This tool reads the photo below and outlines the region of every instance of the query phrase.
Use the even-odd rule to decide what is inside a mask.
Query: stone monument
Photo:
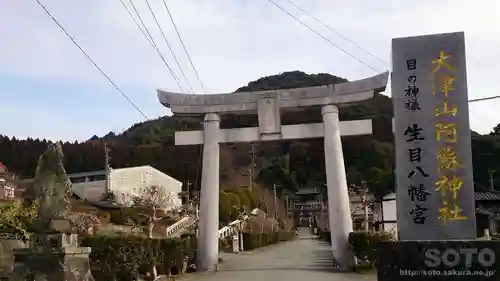
[[[421,280],[500,280],[500,242],[477,240],[475,210],[467,88],[465,45],[464,32],[451,33],[392,39],[392,93],[395,119],[394,128],[396,151],[396,185],[398,236],[401,241],[381,243],[379,251],[378,276],[380,281]]]
[[[212,271],[217,268],[219,251],[218,247],[219,163],[219,143],[239,142],[276,141],[309,138],[324,138],[326,173],[328,190],[329,220],[331,228],[332,250],[335,259],[340,269],[349,269],[353,264],[354,260],[348,244],[348,235],[353,229],[342,148],[341,136],[372,134],[372,120],[339,121],[339,107],[372,98],[375,93],[385,90],[389,73],[383,73],[373,77],[357,81],[325,86],[256,92],[241,92],[226,94],[197,95],[174,93],[163,90],[158,90],[159,101],[176,115],[201,117],[204,121],[204,131],[175,132],[175,145],[203,145],[203,161],[201,187],[199,232],[198,269]],[[283,112],[299,110],[317,108],[323,119],[323,123],[287,125],[282,125],[280,116]],[[258,127],[220,129],[221,114],[251,114],[258,116]]]
[[[78,235],[71,233],[71,225],[67,219],[69,210],[69,197],[71,193],[71,184],[67,178],[63,163],[63,156],[61,143],[49,145],[46,151],[40,156],[37,168],[33,187],[30,193],[37,205],[37,218],[34,224],[36,232],[28,249],[14,249],[14,281],[93,281],[89,260],[90,248],[78,246]]]

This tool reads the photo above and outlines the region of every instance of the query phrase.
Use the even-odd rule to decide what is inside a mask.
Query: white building
[[[395,235],[396,239],[398,232],[397,225],[397,215],[396,194],[394,193],[389,193],[382,198],[381,202],[378,202],[374,207],[374,219],[380,223],[380,230],[391,232]]]
[[[143,166],[115,169],[110,169],[109,182],[109,191],[115,195],[118,204],[129,205],[135,196],[140,196],[143,189],[147,186],[154,185],[164,187],[168,194],[175,194],[173,207],[180,207],[182,204],[179,194],[182,190],[182,182],[179,181],[167,175],[152,167],[148,166]],[[106,192],[106,172],[103,170],[92,172],[72,174],[67,175],[72,183],[73,192],[81,198],[86,199],[91,202],[96,202],[101,201],[101,199]]]

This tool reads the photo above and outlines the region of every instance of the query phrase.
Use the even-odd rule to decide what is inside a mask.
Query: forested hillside
[[[173,132],[177,130],[200,129],[200,119],[181,119],[175,116],[166,116],[155,120],[135,124],[121,134],[110,133],[102,137],[94,136],[84,143],[64,143],[65,162],[68,173],[98,170],[104,168],[104,142],[111,148],[111,164],[114,168],[141,165],[151,165],[184,182],[188,180],[193,183],[194,190],[199,188],[201,161],[201,146],[175,147],[173,143]],[[343,143],[345,159],[350,183],[356,183],[362,180],[367,181],[371,190],[379,196],[393,190],[393,150],[391,125],[392,111],[392,100],[384,95],[378,95],[373,99],[341,110],[341,120],[361,119],[368,118],[374,119],[374,136],[344,138]],[[276,183],[292,191],[302,185],[322,185],[325,181],[323,143],[322,139],[315,139],[276,143],[259,143],[255,145],[258,180],[264,185]],[[23,178],[32,177],[35,171],[38,157],[46,147],[47,141],[34,139],[19,140],[12,136],[0,136],[0,161]],[[490,136],[474,135],[472,140],[474,167],[474,175],[477,186],[490,186],[488,169],[500,171],[500,147],[499,126]],[[258,79],[236,91],[269,90],[332,84],[346,81],[345,79],[328,74],[309,75],[299,71],[294,71]],[[221,145],[221,184],[227,188],[248,183],[248,168],[251,162],[250,144]],[[291,124],[301,122],[319,122],[321,117],[318,111],[313,110],[297,114],[283,114],[283,124]],[[223,119],[222,127],[236,127],[257,125],[256,117],[228,116]],[[500,176],[498,176],[494,183],[500,184]]]

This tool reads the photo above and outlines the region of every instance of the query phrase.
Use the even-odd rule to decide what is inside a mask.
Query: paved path
[[[334,272],[333,267],[331,253],[329,246],[325,243],[316,239],[309,233],[309,229],[302,229],[299,238],[293,241],[282,243],[250,252],[235,254],[225,253],[221,253],[221,257],[225,261],[220,264],[220,272],[210,273],[194,274],[181,279],[183,281],[376,281],[375,275],[368,274],[342,273]]]

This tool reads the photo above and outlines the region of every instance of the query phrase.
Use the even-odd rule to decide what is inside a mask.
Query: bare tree
[[[351,216],[355,216],[359,211],[363,211],[364,216],[363,220],[364,230],[369,232],[369,213],[373,208],[375,203],[368,199],[368,189],[367,185],[365,181],[361,181],[360,185],[351,184],[349,187],[348,192],[351,203]],[[359,200],[352,200],[356,198]]]
[[[140,216],[144,218],[147,223],[147,234],[148,238],[153,238],[153,230],[157,221],[159,221],[162,217],[160,213],[163,213],[174,210],[176,206],[175,203],[177,194],[171,192],[167,192],[166,189],[158,185],[148,185],[141,191],[140,195],[133,198],[134,205],[138,211]],[[158,277],[155,262],[151,266],[151,273],[154,281]]]
[[[148,238],[153,238],[153,230],[157,221],[160,220],[165,212],[174,210],[176,207],[175,203],[177,195],[172,192],[167,192],[166,189],[161,186],[157,185],[148,185],[141,191],[140,195],[133,198],[133,204],[136,208],[139,213],[139,215],[145,219],[147,223],[147,234]]]

